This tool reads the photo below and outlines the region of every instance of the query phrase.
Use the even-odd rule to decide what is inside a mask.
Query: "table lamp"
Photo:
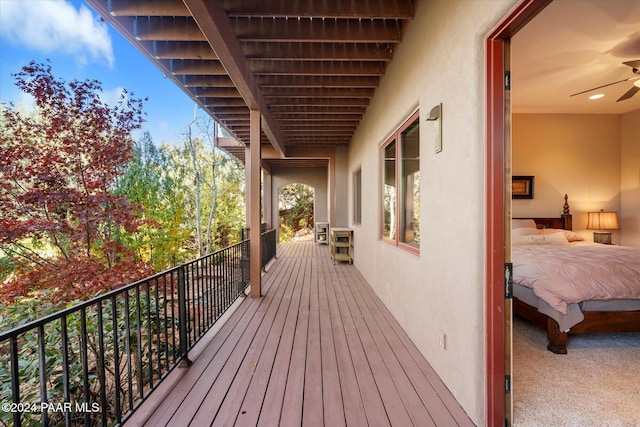
[[[599,212],[588,212],[587,230],[598,230],[593,232],[594,238],[594,242],[604,244],[612,244],[611,239],[611,231],[607,230],[615,230],[619,229],[619,225],[618,221],[617,212],[606,212],[602,210]]]

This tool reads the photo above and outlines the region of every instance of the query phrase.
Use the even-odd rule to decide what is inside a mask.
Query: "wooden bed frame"
[[[558,324],[555,320],[540,312],[535,308],[513,297],[513,304],[514,314],[530,321],[546,330],[549,343],[546,349],[557,354],[567,354],[568,334],[619,332],[640,332],[640,310],[634,311],[615,311],[611,312],[601,311],[584,311],[584,320],[571,328],[569,332],[560,331]],[[539,229],[550,228],[572,230],[572,216],[569,209],[568,196],[565,194],[565,203],[563,207],[563,214],[558,218],[514,218],[518,219],[533,219]]]

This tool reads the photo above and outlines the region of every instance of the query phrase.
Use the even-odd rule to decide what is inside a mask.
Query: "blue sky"
[[[186,130],[193,117],[194,103],[186,94],[168,79],[164,78],[159,70],[135,48],[106,23],[100,21],[99,17],[88,4],[78,0],[0,0],[0,98],[2,102],[29,103],[16,86],[12,75],[33,60],[40,62],[50,60],[54,75],[67,81],[91,79],[102,81],[104,101],[113,106],[123,88],[141,98],[149,97],[144,108],[146,115],[145,130],[149,130],[156,145],[166,142],[175,144]],[[200,110],[198,115],[205,114]]]

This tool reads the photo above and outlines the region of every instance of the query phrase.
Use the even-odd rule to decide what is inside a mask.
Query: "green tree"
[[[176,171],[180,187],[184,189],[184,201],[187,212],[192,213],[187,216],[185,224],[193,232],[189,250],[195,255],[202,255],[237,242],[245,221],[244,202],[244,168],[238,160],[216,147],[215,141],[221,130],[210,117],[196,117],[194,112],[194,118],[183,138],[183,145],[171,147],[169,154],[172,169]]]
[[[279,192],[279,202],[280,220],[281,233],[280,231],[281,240],[291,238],[295,233],[301,229],[313,226],[314,222],[314,190],[312,187],[298,183],[282,186]]]
[[[172,267],[185,260],[191,255],[184,250],[191,235],[190,230],[184,226],[186,219],[184,196],[186,189],[180,185],[180,174],[176,172],[170,160],[166,147],[156,148],[149,132],[145,132],[135,145],[133,151],[133,159],[128,163],[123,175],[118,181],[115,193],[128,198],[141,206],[143,223],[138,234],[122,233],[120,238],[144,260],[150,262],[157,271]]]

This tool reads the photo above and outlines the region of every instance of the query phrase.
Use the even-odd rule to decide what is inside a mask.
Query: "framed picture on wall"
[[[534,199],[534,176],[512,176],[512,199]]]

